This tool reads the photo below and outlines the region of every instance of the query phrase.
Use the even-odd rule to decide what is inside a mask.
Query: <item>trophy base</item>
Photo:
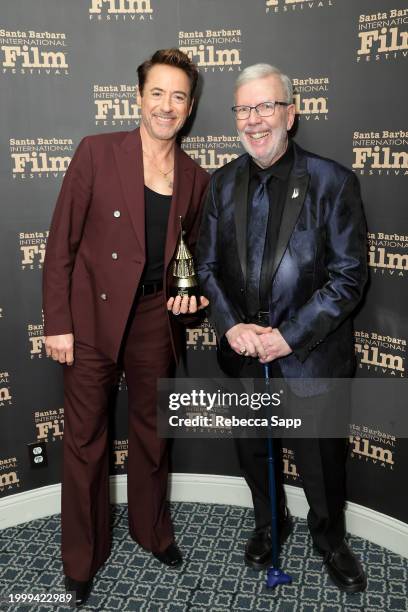
[[[187,297],[195,296],[197,299],[199,296],[199,289],[197,285],[193,286],[185,287],[176,287],[178,286],[171,287],[170,291],[170,295],[171,297],[175,297],[180,296],[180,297],[189,296]]]

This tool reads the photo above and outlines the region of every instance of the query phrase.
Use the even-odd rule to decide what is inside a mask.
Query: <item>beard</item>
[[[247,153],[251,156],[258,165],[265,168],[270,166],[285,152],[287,145],[287,141],[288,139],[286,126],[282,126],[273,128],[272,137],[272,141],[267,149],[260,156],[260,152],[255,149],[248,140],[247,132],[238,130],[238,134],[242,144]]]

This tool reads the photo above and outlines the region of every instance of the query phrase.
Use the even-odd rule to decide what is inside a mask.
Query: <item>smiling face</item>
[[[138,90],[137,101],[141,108],[141,128],[152,138],[156,140],[174,140],[191,112],[193,102],[190,97],[190,82],[186,73],[178,68],[163,64],[156,64],[148,71],[142,94]]]
[[[287,132],[292,127],[295,116],[295,106],[291,104],[287,106],[276,105],[274,115],[261,118],[253,108],[249,118],[242,120],[236,120],[238,133],[245,149],[261,167],[266,168],[276,162],[285,152],[287,145]],[[280,78],[274,74],[266,77],[251,80],[239,87],[235,94],[235,105],[255,106],[263,102],[272,101],[286,101],[286,93]]]

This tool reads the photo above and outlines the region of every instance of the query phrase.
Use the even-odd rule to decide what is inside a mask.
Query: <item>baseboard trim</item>
[[[243,478],[218,475],[175,473],[170,475],[169,490],[169,498],[173,501],[187,501],[205,503],[214,503],[250,507],[252,504],[249,490]],[[349,533],[359,536],[408,559],[408,524],[363,506],[349,502],[346,509],[346,525]],[[0,500],[0,530],[32,520],[60,513],[61,484],[55,484],[26,492],[12,495]],[[294,516],[305,518],[309,509],[303,490],[297,487],[285,485],[289,509]],[[125,503],[127,499],[127,475],[111,476],[110,483],[111,500],[116,503]]]

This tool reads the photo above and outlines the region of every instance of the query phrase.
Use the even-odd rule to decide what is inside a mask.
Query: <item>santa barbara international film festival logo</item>
[[[135,127],[139,125],[140,119],[140,108],[136,101],[136,85],[124,84],[106,84],[104,85],[94,84],[92,93],[93,97],[95,114],[94,112],[95,125],[102,126],[128,126]]]
[[[201,72],[227,72],[240,71],[242,62],[241,52],[242,34],[240,29],[226,29],[212,30],[208,29],[201,31],[179,31],[178,40],[180,50],[187,54],[196,65]]]
[[[395,462],[394,459],[394,450],[396,438],[389,434],[372,429],[364,425],[356,424],[350,424],[349,446],[350,456],[352,460],[357,460],[376,465],[383,468],[387,468],[393,470]]]
[[[208,171],[212,171],[217,169],[237,158],[243,152],[239,136],[235,135],[197,135],[183,138],[182,147],[185,152],[204,169]]]
[[[113,447],[112,451],[113,455],[113,464],[116,469],[124,470],[126,466],[128,455],[128,439],[124,440],[113,440]]]
[[[299,476],[295,462],[294,452],[291,448],[282,447],[282,454],[283,472],[285,477],[291,480],[295,481],[299,480]]]
[[[195,351],[200,350],[202,351],[207,350],[207,351],[216,350],[217,344],[215,332],[206,318],[199,327],[193,328],[187,328],[186,333],[186,341],[187,349]]]
[[[39,323],[29,323],[27,326],[27,332],[29,345],[29,349],[30,359],[40,359],[46,356],[45,348],[45,344],[44,327],[43,322]]]
[[[26,30],[10,30],[0,27],[0,54],[3,74],[44,75],[54,75],[65,76],[69,75],[69,69],[68,56],[69,46],[66,34],[62,32],[57,32]]]
[[[18,462],[16,457],[11,457],[7,458],[0,458],[0,494],[10,492],[11,490],[20,488],[20,480],[18,472]]]
[[[6,372],[0,372],[0,408],[3,407],[12,405],[13,401],[12,400],[10,377],[9,372],[5,371]]]
[[[408,270],[408,235],[394,234],[389,234],[382,232],[368,232],[368,264],[372,273],[377,275],[390,276],[396,278],[402,278]]]
[[[383,130],[374,131],[354,131],[352,143],[353,161],[352,166],[357,175],[376,176],[408,176],[408,130]]]
[[[305,77],[299,78],[297,77],[292,79],[294,93],[293,100],[299,120],[328,120],[328,107],[329,77]]]
[[[309,9],[331,7],[335,4],[334,0],[265,0],[266,13],[272,14],[286,12],[301,11]]]
[[[45,256],[46,245],[49,232],[50,231],[46,230],[45,231],[25,232],[20,232],[18,235],[21,257],[21,270],[35,270],[42,269]]]
[[[63,406],[52,410],[34,411],[34,420],[36,431],[36,438],[38,442],[53,442],[61,440],[63,438],[64,428],[64,411]]]
[[[400,378],[405,378],[405,367],[407,344],[407,339],[394,337],[379,332],[360,330],[355,330],[355,351],[359,370],[365,373],[369,372],[377,376],[392,376]]]
[[[383,61],[388,61],[408,57],[408,8],[403,9],[389,9],[372,14],[360,14],[358,20],[358,41],[356,57],[356,62]]]
[[[74,152],[74,141],[70,138],[49,138],[38,137],[34,138],[9,138],[9,144],[12,174],[13,179],[23,180],[32,179],[37,179],[62,178],[65,174]]]
[[[89,0],[89,19],[92,21],[109,21],[113,22],[134,21],[152,21],[154,15],[153,0]]]

